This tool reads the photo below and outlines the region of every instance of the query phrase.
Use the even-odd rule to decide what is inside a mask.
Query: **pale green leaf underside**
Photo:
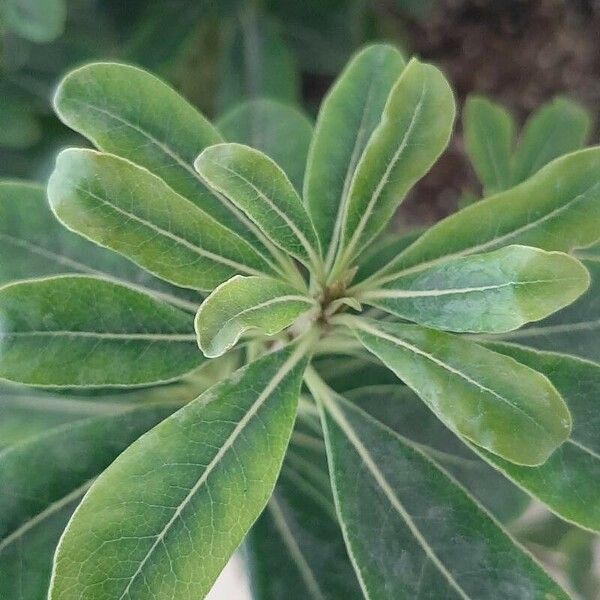
[[[45,187],[34,183],[14,181],[2,181],[0,185],[0,257],[0,284],[35,277],[71,273],[77,273],[100,276],[130,285],[187,310],[196,310],[201,297],[194,292],[173,286],[157,278],[115,253],[89,242],[81,236],[75,235],[60,224],[49,209]]]
[[[584,263],[590,273],[592,281],[590,288],[579,300],[557,313],[538,323],[503,335],[504,340],[537,348],[571,354],[600,363],[600,345],[598,341],[600,337],[600,261],[590,260],[585,260]]]
[[[13,284],[0,289],[0,378],[37,386],[93,387],[137,385],[170,381],[180,378],[200,365],[204,360],[195,343],[192,316],[141,292],[106,280],[84,276],[59,276]]]
[[[329,264],[332,260],[340,237],[344,210],[354,172],[372,133],[379,123],[389,92],[403,70],[405,63],[401,55],[394,47],[387,45],[374,45],[363,50],[354,57],[340,76],[322,103],[309,153],[304,185],[304,198],[320,239],[322,251]]]
[[[162,179],[174,190],[212,216],[222,225],[237,232],[260,251],[265,250],[256,233],[244,217],[229,204],[211,193],[201,181],[193,168],[193,161],[203,149],[222,140],[215,128],[192,106],[170,87],[154,76],[136,67],[114,63],[92,63],[70,72],[60,83],[54,99],[55,111],[67,125],[87,137],[101,150],[118,155],[148,169]]]
[[[297,191],[301,192],[308,151],[313,131],[312,122],[298,109],[270,99],[263,98],[248,101],[234,108],[223,116],[216,124],[226,141],[248,145],[262,152],[274,160],[285,172]]]
[[[50,598],[64,600],[93,596],[95,600],[146,599],[160,590],[164,596],[181,600],[196,600],[205,596],[222,569],[266,504],[275,484],[293,426],[301,378],[306,363],[303,347],[296,345],[263,357],[207,391],[138,440],[99,477],[76,512],[61,541],[56,555]]]
[[[493,250],[509,244],[519,244],[537,247],[547,250],[568,252],[573,249],[586,247],[594,243],[600,235],[600,147],[594,147],[566,155],[551,162],[522,184],[471,205],[443,220],[431,228],[385,268],[385,279],[392,278],[394,271],[402,271],[410,268],[416,270],[430,264],[456,256]]]
[[[274,161],[261,152],[244,145],[230,143],[212,146],[203,151],[193,165],[202,177],[216,192],[225,196],[265,232],[273,243],[307,265],[318,263],[319,244],[313,225],[300,198],[286,175]]]
[[[52,210],[64,225],[97,243],[122,254],[157,276],[180,286],[209,291],[235,274],[271,273],[271,267],[244,239],[222,226],[207,214],[171,189],[160,179],[148,171],[116,156],[80,149],[67,149],[59,155],[55,169],[49,181],[48,194]]]
[[[464,136],[465,148],[477,174],[483,185],[485,195],[490,195],[497,191],[501,191],[510,187],[512,182],[512,155],[515,131],[514,119],[506,109],[482,97],[470,96],[467,100],[464,110]]]
[[[220,356],[233,346],[245,331],[255,329],[266,335],[274,335],[289,326],[304,313],[317,305],[313,298],[301,294],[292,285],[266,277],[246,277],[236,276],[215,289],[202,304],[196,316],[195,323],[198,344],[204,355],[210,358]]]
[[[321,410],[336,502],[349,551],[368,600],[395,600],[399,598],[490,599],[505,598],[566,600],[568,596],[527,553],[521,550],[493,518],[486,512],[451,478],[412,444],[385,427],[340,397],[330,396]]]
[[[377,356],[405,383],[414,390],[429,407],[450,429],[475,443],[512,462],[529,466],[543,463],[556,448],[568,438],[571,428],[571,416],[559,393],[544,376],[506,356],[493,352],[470,341],[445,333],[414,325],[383,323],[354,319],[348,322],[362,343]]]
[[[552,454],[546,463],[536,468],[527,468],[512,464],[488,453],[483,453],[484,458],[518,485],[542,502],[560,517],[587,529],[600,532],[600,414],[597,403],[600,392],[600,366],[574,357],[548,352],[542,352],[505,344],[493,344],[491,347],[546,375],[562,394],[573,418],[573,428],[570,438]]]
[[[404,70],[389,94],[380,123],[373,133],[356,168],[348,194],[348,201],[344,217],[342,241],[343,254],[348,261],[357,256],[387,224],[408,191],[427,172],[448,143],[454,121],[455,103],[451,88],[441,72],[436,68],[413,59]]]
[[[479,332],[500,333],[517,329],[526,323],[542,319],[573,302],[588,289],[590,279],[587,270],[579,261],[566,254],[541,250],[523,246],[509,246],[489,253],[452,259],[411,274],[402,275],[379,288],[360,295],[360,300],[408,320],[435,328],[459,332]]]

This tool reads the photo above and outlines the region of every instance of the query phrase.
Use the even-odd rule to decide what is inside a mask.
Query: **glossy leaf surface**
[[[60,543],[56,556],[50,598],[68,600],[92,595],[97,600],[112,600],[116,598],[145,599],[159,589],[164,596],[193,600],[206,596],[219,573],[265,506],[275,484],[294,423],[300,383],[305,364],[304,347],[288,347],[256,361],[210,389],[149,432],[132,445],[97,480],[76,512]],[[115,576],[105,578],[108,569]]]
[[[0,290],[0,378],[37,386],[89,386],[94,387],[135,385],[164,382],[180,378],[200,365],[205,360],[196,347],[191,315],[133,289],[104,280],[83,276],[62,276],[9,285]]]
[[[96,416],[90,416],[49,428],[27,439],[4,448],[0,455],[0,486],[3,492],[0,498],[0,597],[29,600],[46,597],[55,547],[71,513],[95,477],[107,467],[135,439],[169,414],[174,409],[154,404],[148,404],[101,411],[99,405]]]
[[[434,265],[412,274],[402,275],[384,285],[381,289],[365,292],[360,300],[408,320],[435,328],[459,332],[483,332],[500,333],[517,329],[526,323],[540,320],[571,303],[587,290],[590,280],[588,272],[580,262],[569,255],[522,246],[508,246],[497,251],[454,259]]]
[[[571,305],[542,321],[522,329],[505,334],[501,337],[506,341],[541,349],[567,353],[582,357],[600,363],[600,261],[589,261],[583,261],[590,273],[592,282],[590,288],[581,298]]]
[[[445,260],[451,257],[493,250],[509,244],[522,244],[553,251],[566,251],[591,245],[600,237],[600,148],[594,147],[570,154],[554,160],[522,184],[471,205],[436,224],[386,268],[388,272],[422,266],[431,262]]]
[[[515,125],[514,120],[508,111],[501,106],[479,96],[470,96],[467,100],[464,110],[464,131],[465,149],[483,186],[485,195],[490,195],[497,191],[501,191],[510,187],[512,182],[512,166],[511,162],[515,131]]]
[[[543,570],[458,484],[411,443],[380,424],[358,408],[337,396],[327,400],[322,412],[336,504],[349,550],[366,598],[373,600],[408,598],[455,598],[459,599],[538,598],[568,599],[567,595]]]
[[[372,133],[379,123],[389,93],[405,66],[402,56],[394,47],[386,45],[373,45],[359,52],[350,62],[322,103],[309,153],[304,186],[304,197],[318,233],[324,255],[331,263],[341,233],[342,221],[351,181],[359,161]]]
[[[152,173],[118,157],[80,149],[67,149],[59,155],[55,170],[49,181],[48,193],[52,209],[62,223],[69,228],[100,244],[120,253],[161,278],[181,286],[202,290],[210,290],[236,273],[253,274],[270,271],[268,264],[247,242],[218,223],[208,215],[171,189]]]
[[[12,181],[0,182],[0,266],[0,285],[18,280],[57,274],[76,273],[101,276],[131,285],[188,310],[195,310],[200,301],[200,296],[194,292],[173,286],[153,276],[115,253],[91,243],[84,238],[68,231],[53,215],[48,204],[45,187],[33,183]]]
[[[408,191],[430,168],[447,144],[451,133],[455,112],[455,104],[451,88],[441,72],[436,68],[413,59],[404,70],[390,93],[383,112],[381,121],[372,135],[357,166],[350,188],[343,226],[342,245],[346,257],[353,258],[385,227]]]
[[[293,286],[277,280],[264,277],[244,277],[236,276],[218,287],[202,304],[196,316],[195,325],[199,347],[207,358],[219,356],[235,345],[239,338],[245,331],[256,329],[267,335],[276,334],[290,325],[305,312],[316,306],[316,302],[310,297],[299,293]]]
[[[364,320],[355,319],[350,322],[361,342],[414,390],[429,407],[449,428],[477,444],[515,463],[532,466],[543,463],[555,449],[569,437],[571,426],[571,416],[559,393],[547,378],[507,357],[453,335],[413,325],[368,322]]]
[[[248,145],[262,152],[274,160],[285,172],[297,191],[301,192],[308,151],[313,131],[312,122],[298,109],[270,99],[254,99],[241,104],[225,114],[217,123],[219,129],[226,141]]]
[[[319,245],[313,225],[300,198],[286,175],[276,163],[264,154],[247,146],[231,143],[215,145],[205,150],[194,163],[195,168],[214,190],[223,195],[244,212],[269,236],[270,240],[283,250],[307,264],[316,265]]]
[[[494,344],[493,348],[546,375],[563,395],[573,417],[573,429],[570,437],[541,467],[527,468],[511,464],[487,453],[483,454],[484,458],[504,473],[512,480],[562,518],[584,528],[600,532],[600,417],[597,407],[597,399],[600,392],[600,366],[574,357],[547,352],[540,352],[510,345]]]

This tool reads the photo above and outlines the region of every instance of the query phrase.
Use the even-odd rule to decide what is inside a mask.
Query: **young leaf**
[[[363,319],[352,318],[346,321],[366,348],[375,354],[403,381],[416,392],[429,407],[450,429],[482,447],[512,462],[530,466],[544,463],[551,453],[568,438],[571,427],[570,414],[559,393],[546,377],[510,358],[453,335],[413,325],[369,322]]]
[[[271,272],[271,267],[246,241],[221,225],[208,215],[172,190],[164,182],[148,171],[118,157],[81,149],[69,149],[60,153],[48,186],[48,195],[52,209],[60,221],[70,229],[98,243],[122,254],[157,276],[180,286],[209,291],[235,274],[255,274]]]
[[[52,213],[47,201],[45,188],[35,183],[11,181],[1,181],[0,186],[0,255],[4,258],[0,262],[0,285],[29,278],[70,273],[77,273],[100,276],[133,286],[145,292],[163,299],[181,308],[196,311],[201,297],[195,292],[170,285],[113,252],[90,243],[82,237],[72,233],[60,224]]]
[[[304,313],[317,305],[313,298],[301,294],[291,285],[274,279],[263,277],[244,277],[236,276],[218,287],[202,304],[196,316],[195,322],[198,344],[204,355],[210,358],[220,356],[236,344],[240,336],[247,330],[256,329],[267,335],[276,334],[290,325]]]
[[[591,119],[587,111],[578,104],[562,97],[558,97],[542,107],[530,117],[525,126],[514,157],[514,169],[513,184],[519,183],[531,176],[552,160],[564,154],[580,149],[585,143],[590,131]]]
[[[183,600],[204,598],[222,569],[266,504],[275,484],[294,423],[301,378],[306,362],[304,345],[289,347],[261,358],[210,389],[135,442],[96,481],[75,513],[58,546],[49,599],[68,600],[93,595],[96,600],[112,600],[116,598],[145,599],[157,590],[166,596]],[[107,568],[114,575],[106,579]]]
[[[355,258],[387,224],[400,203],[412,185],[426,173],[447,145],[452,129],[455,112],[455,104],[451,88],[441,72],[436,68],[413,59],[407,66],[390,93],[380,123],[373,133],[358,164],[350,186],[344,219],[341,248],[346,261]]]
[[[329,480],[325,448],[318,421],[315,430],[300,421],[294,431],[278,483],[266,509],[250,532],[246,544],[254,600],[304,600],[308,598],[322,600],[362,600],[363,596],[346,551],[335,509]]]
[[[432,460],[449,472],[469,491],[476,497],[478,501],[503,523],[507,523],[521,515],[530,503],[530,497],[521,490],[474,452],[460,438],[455,435],[438,419],[409,387],[396,382],[392,385],[373,385],[352,390],[346,393],[345,397],[380,422],[402,436],[411,440]]]
[[[194,166],[206,182],[220,194],[225,196],[252,219],[269,237],[272,242],[307,265],[318,265],[319,245],[315,231],[308,214],[287,176],[275,162],[261,152],[240,144],[229,143],[216,145],[208,148],[196,159]]]
[[[578,300],[570,306],[540,322],[516,331],[504,334],[501,339],[545,350],[551,350],[579,356],[600,363],[600,346],[598,342],[600,329],[600,261],[583,261],[591,276],[591,285],[587,292]]]
[[[590,530],[600,533],[600,435],[600,414],[597,408],[597,399],[600,392],[600,365],[569,356],[547,352],[541,352],[504,344],[492,344],[493,349],[514,358],[520,362],[546,375],[563,395],[573,417],[573,428],[570,438],[541,466],[534,468],[524,468],[507,462],[486,452],[479,451],[488,462],[563,519]]]
[[[485,195],[490,195],[496,192],[509,188],[512,182],[511,158],[514,141],[515,124],[511,114],[501,106],[481,97],[472,95],[467,98],[464,110],[464,138],[466,151],[483,186]]]
[[[380,288],[360,294],[359,300],[411,321],[436,328],[459,332],[483,332],[500,333],[516,329],[531,321],[537,321],[570,304],[587,290],[590,280],[588,272],[578,260],[566,254],[541,250],[524,246],[508,246],[489,253],[452,259],[411,274],[401,275]]]
[[[226,141],[248,145],[262,152],[274,160],[285,172],[297,191],[301,193],[309,145],[312,137],[313,126],[309,119],[298,109],[270,99],[254,99],[246,102],[234,108],[223,116],[217,123],[219,129]]]
[[[200,365],[205,360],[196,347],[191,315],[133,289],[105,280],[84,276],[60,276],[8,285],[0,289],[0,378],[31,385],[45,386],[82,387],[127,386],[170,381],[180,378]]]
[[[370,600],[395,600],[400,596],[408,598],[448,598],[481,600],[503,598],[550,598],[567,600],[568,596],[544,571],[459,484],[433,463],[416,447],[340,397],[322,394],[321,409],[335,498],[347,545],[366,598]]]
[[[322,250],[328,264],[332,263],[341,232],[342,220],[351,180],[369,138],[379,123],[389,93],[405,66],[402,56],[394,47],[387,45],[373,45],[359,52],[348,65],[321,105],[313,140],[310,147],[304,185],[304,198],[320,239]]]
[[[0,496],[0,598],[43,598],[47,594],[54,551],[60,535],[75,507],[95,477],[107,467],[118,454],[140,435],[173,412],[173,408],[149,403],[112,409],[111,413],[101,414],[50,428],[26,440],[6,448],[0,454],[0,487],[3,492]]]
[[[224,41],[223,56],[220,67],[220,77],[217,101],[219,110],[224,111],[245,100],[258,97],[268,97],[292,103],[297,100],[299,85],[299,76],[293,56],[281,36],[281,28],[277,22],[260,14],[252,4],[244,4],[239,13],[239,20]]]
[[[471,205],[448,217],[432,227],[385,268],[382,280],[394,277],[394,271],[422,268],[427,265],[456,256],[477,253],[496,249],[509,244],[521,244],[549,250],[568,252],[575,248],[588,247],[600,237],[600,146],[568,154],[553,161],[520,185]]]

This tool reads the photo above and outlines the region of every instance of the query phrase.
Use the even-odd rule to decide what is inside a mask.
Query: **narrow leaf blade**
[[[578,260],[566,254],[541,250],[523,246],[509,246],[489,253],[452,259],[411,274],[402,275],[381,287],[360,295],[360,300],[408,320],[431,327],[458,332],[477,332],[500,333],[517,329],[528,322],[540,320],[570,304],[587,290],[590,280],[588,272]]]
[[[159,277],[180,286],[208,291],[237,273],[249,274],[268,273],[272,270],[262,257],[243,239],[222,226],[208,215],[172,190],[164,182],[148,171],[118,157],[81,149],[67,149],[58,156],[56,167],[49,181],[48,193],[52,210],[65,226],[90,239],[123,255]]]
[[[269,236],[270,240],[279,247],[308,265],[317,263],[319,245],[315,231],[309,216],[292,184],[280,167],[264,154],[247,146],[231,143],[208,147],[194,162],[195,168],[214,190],[223,195],[243,211]]]
[[[304,185],[304,198],[318,233],[324,255],[330,263],[333,258],[340,237],[343,214],[354,172],[372,133],[379,123],[389,93],[405,66],[404,59],[394,47],[387,45],[374,45],[363,50],[352,59],[322,103],[309,153]]]
[[[373,133],[353,176],[343,225],[342,248],[348,260],[356,257],[386,225],[412,185],[426,173],[447,145],[453,125],[455,113],[455,103],[451,88],[441,72],[436,68],[413,59],[407,66],[390,93],[384,109],[381,122]]]
[[[0,378],[31,385],[77,387],[130,386],[176,380],[199,366],[205,360],[196,347],[191,315],[133,289],[105,280],[82,276],[59,276],[51,278],[13,284],[0,289]]]
[[[485,195],[490,195],[494,193],[511,187],[512,181],[512,173],[511,164],[515,130],[514,120],[509,112],[501,106],[479,96],[469,96],[466,102],[464,112],[464,130],[465,148],[476,172],[483,185]]]
[[[289,326],[304,313],[316,305],[314,299],[299,293],[297,289],[290,285],[274,279],[263,277],[244,277],[236,276],[218,287],[202,304],[195,318],[195,328],[199,347],[208,358],[218,357],[235,345],[242,334],[247,330],[256,329],[267,335],[274,335]]]
[[[354,319],[352,323],[356,334],[365,347],[376,355],[410,387],[450,429],[511,462],[531,466],[543,463],[555,449],[569,437],[571,426],[571,416],[559,393],[543,375],[507,357],[484,348],[474,343],[449,334],[413,325],[378,323]]]
[[[293,426],[300,384],[306,361],[303,347],[289,347],[257,360],[209,390],[138,440],[100,476],[77,510],[59,544],[49,598],[67,600],[91,594],[98,600],[112,600],[119,597],[146,598],[157,589],[171,597],[194,600],[207,594],[217,576],[263,509],[274,487]],[[106,579],[103,575],[108,567],[117,576]]]

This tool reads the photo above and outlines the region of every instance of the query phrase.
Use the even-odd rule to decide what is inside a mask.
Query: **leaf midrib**
[[[213,471],[225,455],[234,444],[238,437],[268,399],[271,394],[301,359],[305,352],[305,347],[300,345],[284,363],[260,394],[247,412],[243,416],[210,462],[205,468],[200,477],[174,512],[172,516],[160,532],[140,563],[133,575],[129,577],[129,581],[118,600],[123,600],[129,592],[131,586],[143,570],[144,566],[159,544],[161,544],[172,526],[195,495],[206,482]]]
[[[523,408],[513,404],[506,398],[492,389],[481,384],[466,374],[459,370],[454,368],[432,355],[407,342],[379,330],[365,323],[359,322],[357,318],[354,323],[361,329],[374,336],[388,341],[397,346],[402,347],[423,357],[445,370],[461,378],[482,391],[490,394],[509,406],[513,410],[522,414],[537,428],[546,434],[550,433],[533,417],[526,412]]]

